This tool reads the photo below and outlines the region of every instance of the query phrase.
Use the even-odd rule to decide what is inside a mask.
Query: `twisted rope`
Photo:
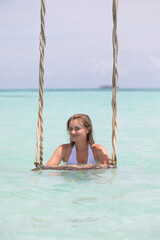
[[[117,91],[118,73],[118,65],[117,61],[118,49],[118,43],[117,26],[117,22],[118,4],[118,0],[113,0],[112,12],[113,16],[113,30],[112,34],[113,50],[113,66],[112,83],[113,87],[112,98],[112,107],[113,111],[112,122],[112,159],[111,164],[115,165],[116,167],[117,163],[116,150],[117,132],[118,128],[117,117]]]
[[[46,44],[45,33],[45,23],[44,19],[45,15],[45,0],[41,0],[41,23],[40,40],[40,44],[39,48],[40,52],[39,73],[39,102],[38,100],[39,106],[38,116],[37,129],[37,134],[36,153],[36,160],[34,163],[36,167],[40,165],[40,166],[43,165],[43,90],[44,78],[43,80],[44,72],[44,49]],[[40,157],[40,161],[39,163],[39,159]]]

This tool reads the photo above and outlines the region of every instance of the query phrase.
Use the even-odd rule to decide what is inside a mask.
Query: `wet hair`
[[[85,128],[89,130],[88,134],[87,135],[87,141],[90,145],[94,144],[93,135],[93,129],[91,120],[89,116],[85,114],[76,114],[72,116],[68,119],[67,124],[67,131],[69,131],[69,125],[71,120],[75,120],[77,119],[82,123]],[[74,144],[74,143],[70,138],[70,143],[72,147]]]

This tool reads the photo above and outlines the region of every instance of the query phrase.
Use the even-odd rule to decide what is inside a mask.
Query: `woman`
[[[93,133],[92,124],[90,119],[88,115],[82,114],[76,114],[69,118],[67,122],[67,129],[69,133],[70,139],[70,143],[68,144],[64,144],[59,146],[53,154],[49,161],[47,162],[46,167],[55,167],[59,165],[61,161],[63,161],[69,164],[75,165],[80,164],[103,164],[108,167],[110,166],[109,162],[111,160],[106,150],[103,146],[99,144],[95,144],[93,138]]]

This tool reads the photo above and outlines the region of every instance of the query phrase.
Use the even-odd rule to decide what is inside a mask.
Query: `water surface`
[[[1,114],[0,123],[0,144],[0,161],[1,165],[0,172],[1,195],[0,224],[1,240],[20,239],[34,240],[45,239],[102,239],[122,240],[142,239],[147,240],[160,238],[160,206],[159,202],[160,196],[160,168],[159,164],[160,156],[159,144],[160,140],[160,91],[118,91],[118,134],[117,149],[118,165],[117,169],[76,171],[59,171],[51,170],[35,172],[29,171],[34,167],[36,138],[36,128],[38,112],[38,91],[0,91],[0,98],[1,102],[0,109]],[[111,99],[112,95],[111,91],[68,91],[45,91],[44,96],[44,164],[49,159],[53,152],[60,144],[69,142],[66,130],[66,122],[70,116],[76,113],[86,113],[91,117],[93,124],[95,141],[105,146],[111,156],[112,149],[111,142],[112,128],[111,130],[112,118]]]

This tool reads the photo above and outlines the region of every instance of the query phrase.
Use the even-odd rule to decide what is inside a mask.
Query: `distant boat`
[[[98,88],[102,89],[112,89],[114,87],[111,85],[103,85]],[[119,88],[117,85],[117,90]]]
[[[105,89],[112,89],[113,88],[112,85],[103,85],[98,88]]]

